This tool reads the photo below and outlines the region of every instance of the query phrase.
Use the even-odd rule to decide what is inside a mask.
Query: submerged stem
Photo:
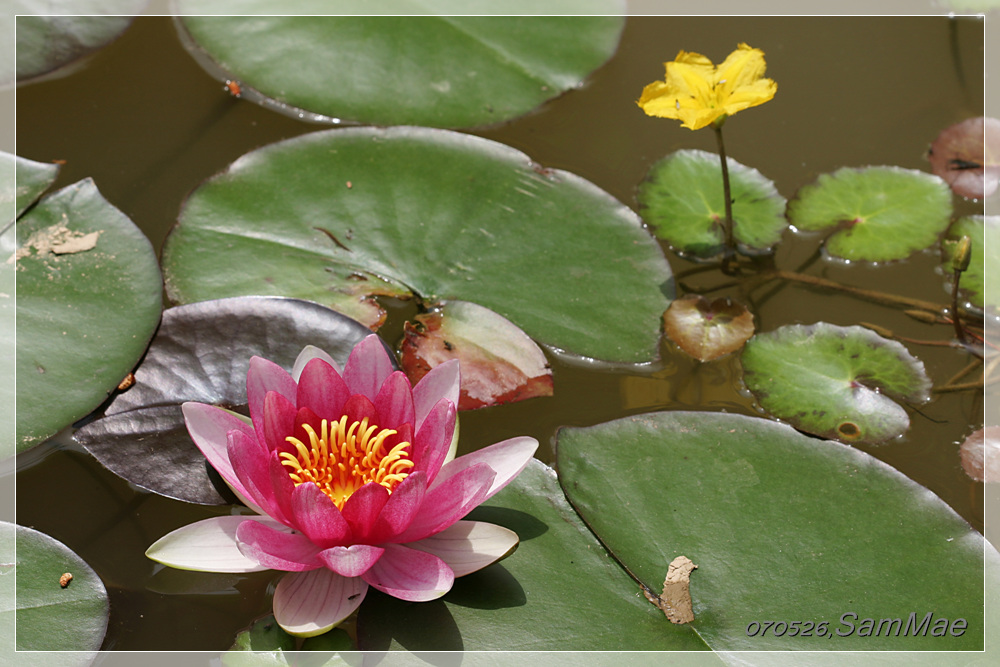
[[[724,238],[724,255],[722,265],[722,271],[728,275],[736,274],[735,253],[735,245],[733,231],[732,199],[727,160],[722,133],[721,123],[713,123],[712,127],[716,135],[721,164],[725,207]]]

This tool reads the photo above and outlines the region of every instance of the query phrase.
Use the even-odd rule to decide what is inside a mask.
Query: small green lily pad
[[[250,19],[239,16],[198,16],[198,2],[180,2],[180,25],[197,59],[214,73],[239,82],[243,96],[290,115],[328,122],[347,121],[380,125],[418,125],[438,127],[469,127],[495,124],[519,116],[577,85],[614,53],[624,24],[619,2],[607,0],[603,16],[415,16],[410,2],[395,16],[263,16]]]
[[[995,234],[995,230],[1000,224],[1000,216],[991,216],[987,218],[980,216],[969,216],[958,219],[951,227],[944,241],[944,267],[950,290],[950,284],[954,279],[949,253],[949,242],[968,236],[971,242],[971,254],[969,266],[960,276],[960,292],[965,294],[973,305],[983,309],[985,302],[985,253],[984,242],[987,238],[987,228],[990,227],[990,233]]]
[[[924,370],[923,363],[911,355],[901,343],[883,338],[871,330],[858,326],[842,327],[822,322],[812,325],[790,325],[757,335],[747,342],[741,358],[744,371],[743,380],[764,410],[802,430],[823,437],[854,443],[879,443],[904,433],[909,428],[909,416],[896,401],[919,403],[928,400],[931,383]]]
[[[950,188],[941,178],[923,172],[891,166],[874,166],[862,168],[841,168],[831,174],[822,174],[814,184],[803,187],[788,206],[788,218],[792,225],[801,230],[816,230],[835,228],[825,243],[826,251],[835,258],[875,262],[904,259],[915,252],[933,245],[948,227],[952,210]]]
[[[622,564],[657,592],[671,561],[682,554],[698,565],[689,582],[695,619],[690,626],[714,651],[888,651],[981,651],[991,629],[984,628],[984,564],[989,567],[986,589],[995,588],[1000,554],[937,496],[891,467],[855,448],[806,436],[784,424],[744,415],[677,411],[637,415],[586,428],[564,428],[558,432],[557,457],[560,484],[579,515]],[[865,619],[901,619],[888,631],[863,630]],[[901,632],[912,616],[918,627],[929,613],[932,617],[922,633]],[[957,619],[965,619],[962,631],[948,632]],[[800,657],[795,664],[812,664]]]
[[[164,246],[163,261],[169,296],[181,303],[248,294],[273,294],[313,300],[341,311],[344,300],[367,304],[388,288],[396,294],[417,296],[427,307],[450,299],[474,302],[508,319],[536,341],[582,357],[627,364],[651,362],[658,354],[662,314],[673,291],[670,269],[659,246],[630,209],[594,185],[568,172],[542,168],[514,148],[473,136],[426,127],[332,129],[305,135],[249,152],[191,194]],[[381,321],[377,318],[362,320],[374,329]]]
[[[700,150],[678,150],[654,165],[638,193],[642,216],[652,227],[656,236],[668,242],[679,252],[701,257],[711,257],[720,253],[724,246],[725,203],[720,160],[718,155]],[[779,241],[787,223],[784,214],[786,202],[773,183],[758,171],[728,158],[727,162],[733,199],[734,237],[742,254],[759,254],[767,252]]]
[[[96,409],[134,367],[145,350],[160,318],[162,282],[153,247],[140,230],[123,214],[104,199],[89,178],[47,196],[21,218],[16,225],[18,244],[15,266],[17,289],[16,318],[17,344],[17,449],[22,452]]]
[[[16,632],[4,633],[0,642],[0,655],[6,654],[12,640],[18,651],[79,651],[82,655],[57,663],[83,665],[92,662],[94,655],[85,654],[100,649],[107,628],[109,611],[109,602],[105,588],[100,578],[79,556],[63,544],[49,536],[29,528],[0,521],[0,617],[3,628],[16,616]]]

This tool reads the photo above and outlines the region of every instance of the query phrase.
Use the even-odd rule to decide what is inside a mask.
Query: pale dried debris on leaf
[[[13,261],[18,261],[33,254],[38,257],[43,257],[49,254],[59,255],[72,254],[88,251],[96,247],[101,230],[86,233],[69,229],[63,221],[44,229],[34,232],[22,246],[12,256]]]
[[[685,556],[679,556],[670,563],[663,587],[663,592],[658,596],[643,585],[643,593],[647,600],[663,611],[667,618],[674,624],[684,624],[694,621],[694,617],[690,587],[690,573],[699,567]]]

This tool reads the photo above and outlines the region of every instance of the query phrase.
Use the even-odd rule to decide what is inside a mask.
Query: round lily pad
[[[189,1],[179,4],[179,26],[195,57],[215,75],[237,81],[243,96],[292,115],[328,122],[351,121],[377,125],[408,124],[441,127],[466,127],[490,125],[519,116],[569,89],[579,86],[588,74],[606,61],[615,51],[624,23],[620,2],[599,0],[604,16],[413,16],[413,5],[406,3],[397,16],[261,16],[251,19],[239,16],[198,16],[201,3]]]
[[[29,528],[0,522],[0,625],[11,630],[0,637],[0,656],[15,648],[19,651],[78,651],[83,653],[65,660],[43,664],[84,665],[93,661],[94,655],[86,652],[97,651],[101,645],[108,625],[109,603],[105,588],[100,578],[81,558],[66,546],[49,536]],[[16,614],[16,636],[13,622]]]
[[[995,236],[995,230],[1000,223],[1000,217],[967,216],[959,219],[951,227],[943,243],[945,252],[944,270],[949,283],[955,279],[949,255],[949,242],[968,236],[971,242],[971,254],[968,268],[962,272],[960,279],[960,292],[966,294],[972,304],[980,308],[984,308],[986,295],[985,282],[985,253],[984,242],[987,238],[987,222],[989,220],[990,234]],[[991,247],[987,242],[986,247]]]
[[[683,555],[699,566],[689,575],[695,620],[690,625],[713,650],[921,651],[982,650],[984,639],[984,565],[988,566],[987,590],[997,586],[995,571],[1000,554],[937,496],[882,462],[855,448],[806,436],[783,424],[759,418],[721,413],[665,412],[633,416],[586,428],[564,428],[558,432],[557,461],[561,486],[580,516],[621,563],[658,593],[670,562]],[[922,631],[903,633],[909,623],[918,628],[930,616]],[[875,626],[865,631],[865,618]]]
[[[17,350],[17,447],[19,451],[40,442],[97,408],[139,361],[160,318],[162,283],[159,268],[151,243],[135,225],[101,196],[93,182],[88,178],[48,196],[25,214],[16,225],[19,247],[15,255],[17,294],[16,312]]]
[[[830,174],[822,174],[815,183],[803,187],[788,206],[788,218],[792,225],[801,230],[817,230],[834,228],[825,245],[826,251],[832,256],[844,259],[876,262],[902,259],[917,251],[933,245],[948,226],[952,209],[950,188],[940,177],[918,171],[889,166],[876,166],[861,168],[842,168]]]
[[[568,172],[541,168],[520,151],[485,139],[429,128],[347,128],[314,133],[271,145],[245,155],[191,194],[164,248],[163,259],[169,296],[180,303],[245,294],[276,294],[309,299],[341,310],[345,301],[370,305],[373,293],[415,294],[428,306],[444,300],[467,300],[497,312],[539,342],[579,356],[621,363],[642,363],[657,358],[661,317],[673,288],[670,271],[662,252],[634,212],[592,184]],[[375,329],[380,318],[361,319]]]
[[[858,326],[842,327],[822,322],[812,325],[790,325],[757,335],[747,342],[741,357],[746,385],[767,412],[809,433],[852,443],[879,443],[904,433],[909,428],[909,418],[904,408],[894,401],[921,403],[928,400],[931,383],[924,370],[923,363],[911,355],[901,343],[883,338],[871,330]]]
[[[185,427],[180,405],[190,400],[236,410],[246,405],[246,379],[251,356],[261,356],[290,370],[298,354],[309,344],[325,350],[343,366],[354,346],[370,333],[365,327],[338,313],[311,302],[275,297],[241,297],[195,303],[164,310],[162,323],[133,379],[135,383],[114,397],[103,417],[80,428],[74,436],[102,465],[133,484],[162,495],[200,504],[224,504],[229,502],[218,493],[209,478],[204,455],[196,448]]]
[[[699,150],[678,150],[654,165],[637,193],[642,216],[652,227],[656,235],[669,243],[679,252],[701,257],[711,257],[720,253],[724,246],[725,201],[719,155]],[[755,169],[743,165],[729,158],[727,163],[731,186],[734,237],[744,254],[760,254],[768,251],[779,241],[787,223],[784,214],[786,203],[772,182]]]
[[[690,294],[673,301],[664,315],[665,332],[669,339],[678,345],[684,352],[701,361],[711,361],[737,350],[754,334],[753,315],[746,307],[727,298],[721,298],[710,302],[702,295]]]

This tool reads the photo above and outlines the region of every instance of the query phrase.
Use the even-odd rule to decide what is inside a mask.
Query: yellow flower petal
[[[766,68],[763,51],[742,43],[717,68],[706,56],[681,50],[674,61],[665,64],[666,74],[665,81],[648,84],[637,103],[648,115],[680,120],[684,126],[693,130],[702,128],[721,118],[770,100],[776,92],[777,84],[772,80],[763,78]]]

